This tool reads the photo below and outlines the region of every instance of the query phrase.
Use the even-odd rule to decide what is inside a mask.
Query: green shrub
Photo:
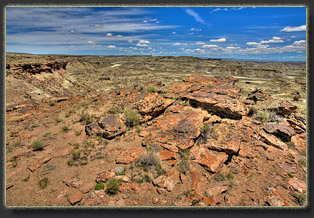
[[[68,132],[70,130],[69,127],[65,126],[64,126],[61,128],[63,132]]]
[[[16,167],[17,165],[17,159],[18,158],[14,157],[9,161],[11,162],[13,167]]]
[[[158,89],[157,87],[153,85],[149,85],[146,90],[148,93],[155,93],[159,90]]]
[[[292,178],[294,178],[294,175],[292,173],[288,173],[287,175]]]
[[[141,156],[141,157],[137,159],[137,166],[141,167],[145,172],[152,171],[150,170],[154,169],[156,170],[158,175],[161,175],[165,173],[165,170],[163,169],[159,159],[158,160],[157,156],[152,153],[147,153]]]
[[[258,108],[254,106],[252,106],[248,109],[250,110],[250,114],[256,114],[258,110]]]
[[[19,133],[15,132],[11,132],[10,135],[10,137],[18,137],[19,135]]]
[[[184,106],[188,106],[187,102],[184,102],[180,105]]]
[[[40,125],[36,123],[37,124],[33,124],[32,123],[31,128],[35,128],[40,126]]]
[[[137,85],[136,90],[140,92],[141,91],[143,91],[145,86],[142,84],[138,86]]]
[[[295,143],[291,141],[286,143],[289,149],[293,149],[296,150]]]
[[[228,172],[230,173],[221,172],[221,171],[217,173],[214,179],[217,181],[225,181],[227,179],[232,180],[234,178],[232,173]]]
[[[184,174],[185,174],[189,171],[190,167],[189,163],[186,162],[186,161],[182,161],[178,164],[179,168],[179,171]]]
[[[39,187],[43,189],[47,186],[48,180],[48,178],[46,177],[42,179],[38,182]]]
[[[94,118],[95,118],[95,114],[91,114],[91,115],[87,113],[84,111],[83,110],[80,116],[80,122],[81,122],[83,121],[85,125],[87,125],[93,122]]]
[[[96,184],[94,189],[97,190],[103,190],[104,188],[104,184],[102,183],[98,183]]]
[[[139,125],[139,117],[140,117],[139,113],[135,110],[131,108],[126,108],[124,111],[124,115],[127,122],[127,125],[131,127],[138,125]]]
[[[206,133],[209,129],[209,123],[208,125],[207,123],[203,125],[200,129],[201,133]]]
[[[43,150],[44,146],[44,143],[42,141],[36,140],[32,143],[31,147],[32,145],[33,151],[36,151]]]
[[[19,141],[15,141],[17,142],[14,142],[13,146],[16,147],[17,147],[22,143]]]
[[[299,205],[303,206],[306,202],[306,195],[304,195],[304,194],[293,191],[292,192],[292,196],[296,199],[299,204]]]
[[[189,149],[185,149],[185,150],[180,149],[178,153],[181,158],[181,159],[186,160],[188,160],[190,155],[190,150]]]
[[[119,192],[119,187],[122,183],[122,181],[121,180],[113,179],[109,179],[106,185],[106,192],[109,194],[117,194],[118,190]]]
[[[71,156],[73,160],[81,158],[80,157],[81,151],[79,150],[75,150],[73,149],[71,153]]]
[[[307,159],[303,158],[298,161],[299,165],[306,167],[306,160]]]
[[[44,134],[43,137],[47,137],[51,135],[51,134],[52,133],[48,132]]]
[[[211,84],[210,84],[206,87],[211,88],[215,87]]]
[[[138,124],[136,127],[136,132],[139,133],[141,132],[141,128]]]
[[[58,123],[62,122],[64,120],[57,118],[55,118],[55,122]]]
[[[257,119],[262,122],[267,122],[268,121],[270,117],[268,112],[267,111],[263,112],[264,111],[259,111],[257,114]]]

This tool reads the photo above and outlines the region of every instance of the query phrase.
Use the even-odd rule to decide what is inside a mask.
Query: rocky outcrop
[[[16,64],[8,64],[6,65],[6,69],[21,73],[39,74],[43,72],[50,73],[51,73],[56,70],[65,70],[68,63],[69,62],[65,62],[59,61],[61,62],[42,63],[34,63]]]

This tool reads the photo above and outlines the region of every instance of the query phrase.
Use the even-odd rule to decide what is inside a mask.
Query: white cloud
[[[196,43],[195,41],[195,45],[204,45],[205,43],[201,41],[197,41]]]
[[[131,43],[134,41],[130,39],[129,38],[128,42]]]
[[[148,21],[147,20],[143,20],[143,23],[147,23]]]
[[[288,32],[304,31],[306,31],[306,25],[302,25],[300,26],[294,27],[288,26],[282,29],[281,31]]]
[[[186,9],[185,12],[189,15],[193,17],[194,17],[194,18],[197,22],[205,24],[205,22],[196,12],[191,9]]]
[[[108,37],[112,37],[112,33],[107,33],[106,36]]]
[[[203,45],[202,48],[217,48],[219,46],[215,45],[207,44],[208,45]]]
[[[172,32],[173,35],[177,33],[176,32]]]
[[[289,38],[296,38],[296,36],[292,36]]]
[[[258,45],[260,43],[254,42],[248,42],[245,44],[250,45]]]
[[[136,46],[141,47],[147,47],[149,45],[145,44],[138,43]]]
[[[181,43],[173,43],[173,45],[177,46],[181,45]]]
[[[293,44],[294,45],[298,46],[302,46],[306,45],[306,40],[302,40],[298,41],[294,41]]]
[[[86,43],[91,44],[95,44],[95,42],[93,41],[89,41]]]
[[[261,44],[268,43],[283,43],[284,41],[279,37],[273,37],[272,39],[268,40],[263,40],[260,42]]]
[[[110,46],[106,46],[108,47],[106,48],[113,49],[117,47],[113,45],[109,45]]]
[[[140,43],[145,44],[149,44],[151,42],[147,40],[141,40],[137,43],[142,44]]]
[[[121,35],[116,35],[115,37],[120,38],[124,37]]]
[[[228,8],[217,8],[213,10],[212,9],[211,13],[219,11],[228,11]]]
[[[211,39],[210,42],[226,42],[226,38],[220,38],[218,39]]]
[[[195,28],[192,28],[189,30],[194,31],[195,31]]]

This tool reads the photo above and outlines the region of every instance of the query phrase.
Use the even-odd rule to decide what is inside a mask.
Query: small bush
[[[292,173],[288,173],[287,175],[292,178],[294,178],[294,175]]]
[[[299,204],[299,205],[303,206],[306,202],[306,195],[304,195],[304,194],[293,191],[292,192],[292,196],[296,199]]]
[[[94,189],[97,190],[103,190],[104,188],[104,184],[102,183],[98,183],[96,184]]]
[[[42,179],[38,182],[39,187],[43,189],[47,186],[48,180],[48,178],[46,177]]]
[[[139,117],[140,117],[139,113],[135,110],[134,110],[131,108],[126,108],[124,111],[124,115],[127,122],[127,126],[133,127],[134,126],[139,125]]]
[[[140,92],[141,91],[143,91],[145,86],[142,84],[138,86],[137,85],[136,90]]]
[[[201,133],[206,133],[209,129],[209,124],[204,124],[200,129]]]
[[[47,137],[51,135],[51,134],[52,133],[48,132],[44,134],[43,137]]]
[[[296,150],[295,143],[291,141],[286,143],[289,149],[293,149]]]
[[[56,169],[56,165],[48,165],[47,168],[48,170],[52,170]]]
[[[188,160],[190,155],[190,150],[188,149],[184,150],[180,149],[178,153],[181,158],[181,159],[186,160]]]
[[[227,179],[232,180],[234,178],[232,173],[228,172],[230,173],[218,172],[215,177],[214,179],[217,181],[225,181]]]
[[[115,174],[118,175],[125,175],[125,168],[120,166],[119,167],[115,167],[114,170]]]
[[[9,161],[11,162],[13,167],[16,167],[17,165],[17,159],[18,158],[14,157]]]
[[[184,106],[188,106],[187,102],[184,102],[180,105]]]
[[[139,133],[141,132],[141,128],[138,124],[136,127],[136,132]]]
[[[121,180],[113,179],[109,179],[106,185],[106,192],[109,194],[117,194],[119,190],[119,186],[123,183],[122,182]]]
[[[143,155],[138,159],[137,160],[137,165],[142,168],[145,172],[151,171],[154,169],[156,170],[158,175],[161,175],[165,173],[165,170],[163,169],[161,164],[158,158],[152,153],[147,153]]]
[[[215,87],[211,84],[210,84],[206,87],[211,88]]]
[[[43,150],[44,146],[44,143],[41,141],[37,140],[33,142],[32,145],[33,151],[36,151]]]
[[[158,89],[157,87],[153,85],[149,85],[146,90],[148,93],[155,93],[159,90]]]
[[[31,128],[35,128],[40,126],[40,125],[36,123],[37,124],[33,124],[32,123]]]
[[[189,163],[186,162],[186,161],[182,161],[178,164],[179,168],[179,171],[184,174],[185,174],[189,171],[190,167]]]
[[[250,110],[249,114],[256,114],[258,112],[258,108],[254,106],[252,106],[248,109]]]
[[[70,130],[69,127],[65,126],[64,126],[61,128],[63,132],[68,132]]]
[[[55,118],[55,122],[58,123],[62,122],[64,120],[57,118]]]
[[[298,161],[299,165],[306,167],[306,162],[305,158],[303,158]]]
[[[13,146],[16,147],[17,147],[22,144],[21,143],[20,141],[15,141],[17,142],[14,142]]]
[[[10,135],[10,137],[18,137],[19,135],[19,133],[15,132],[11,132]]]
[[[257,119],[262,122],[266,122],[269,120],[269,116],[270,117],[268,112],[264,112],[260,111],[257,113]]]
[[[71,152],[71,156],[73,160],[81,158],[80,157],[81,151],[79,150],[75,151],[77,150],[74,150]]]
[[[87,125],[93,122],[93,121],[95,117],[95,115],[93,114],[91,115],[87,113],[84,111],[83,111],[80,116],[81,116],[80,118],[80,122],[81,122],[83,121],[85,125]]]

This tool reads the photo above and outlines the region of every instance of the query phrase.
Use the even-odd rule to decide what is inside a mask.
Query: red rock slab
[[[81,201],[83,197],[82,193],[78,190],[75,191],[75,192],[68,197],[68,201],[72,204],[70,205],[73,205]]]
[[[214,197],[215,196],[219,195],[224,192],[228,190],[228,186],[218,186],[216,187],[210,188],[206,190],[206,193],[209,195]]]
[[[61,149],[54,152],[53,152],[52,156],[53,158],[64,157],[70,154],[72,150],[72,147],[66,147],[68,148]]]
[[[165,95],[166,97],[170,97],[174,98],[181,97],[185,96],[186,92],[194,85],[192,83],[182,82],[175,82],[168,86],[167,87],[167,91]]]
[[[89,183],[84,184],[79,187],[79,189],[83,194],[87,193],[93,189],[94,187],[94,183],[93,182],[89,182]]]
[[[105,182],[111,178],[112,178],[116,175],[115,174],[114,170],[107,170],[103,172],[98,174],[95,180],[97,183],[101,182]]]
[[[200,135],[200,128],[203,124],[203,122],[206,112],[199,109],[195,109],[191,107],[179,105],[180,106],[171,106],[169,109],[170,112],[163,115],[155,119],[153,124],[145,130],[150,133],[143,140],[143,145],[153,145],[160,146],[174,152],[178,152],[179,148],[184,150],[194,145],[194,139]]]
[[[179,176],[179,172],[175,171],[176,172],[169,172],[168,174],[164,175],[162,175],[156,178],[152,181],[154,185],[159,187],[167,189],[170,192],[175,188],[176,184],[181,182]]]
[[[116,162],[118,164],[128,164],[132,162],[136,159],[140,157],[140,156],[144,154],[144,150],[141,148],[137,148],[133,149],[129,149],[123,152],[117,157]]]
[[[295,177],[291,179],[290,178],[289,183],[293,189],[297,191],[302,193],[306,193],[306,182],[303,181]]]
[[[297,106],[293,105],[290,101],[285,100],[280,100],[278,103],[278,107],[277,105],[274,109],[278,112],[276,113],[284,115],[289,115],[296,112],[297,110]]]
[[[158,151],[161,161],[168,160],[173,160],[177,159],[177,156],[175,152],[172,152],[164,149],[160,149],[162,150],[159,150],[159,153]]]
[[[119,188],[119,190],[123,193],[133,193],[138,191],[139,189],[139,187],[137,183],[122,183]]]
[[[268,201],[268,202],[270,205],[271,206],[291,206],[283,196],[275,189],[274,189],[272,190],[271,191],[271,196],[269,196]]]
[[[220,92],[216,92],[212,91],[213,92],[195,92],[190,95],[187,97],[189,100],[191,105],[195,105],[205,109],[219,116],[236,119],[241,119],[241,118],[249,113],[249,109],[246,106],[236,99],[226,94],[221,94]]]
[[[190,152],[191,154],[191,159],[195,162],[201,165],[203,168],[212,173],[214,173],[227,161],[228,157],[228,156],[226,153],[209,150],[206,148],[201,148],[193,147]]]
[[[39,160],[32,162],[27,168],[31,171],[33,172],[39,168],[44,164],[51,160],[52,158],[52,156],[47,156]]]
[[[283,149],[281,150],[286,150],[288,149],[287,144],[283,142],[275,136],[273,135],[268,134],[263,130],[261,130],[259,134],[261,137],[261,141],[276,148]]]
[[[291,142],[294,142],[295,146],[297,150],[301,151],[305,149],[306,149],[306,134],[304,133],[302,134],[296,135],[291,137]]]
[[[290,138],[297,133],[294,130],[294,129],[287,125],[283,124],[271,123],[266,123],[263,128],[266,132],[280,136],[288,138]]]
[[[156,93],[147,93],[141,101],[137,101],[135,105],[135,107],[139,112],[142,115],[149,115],[153,117],[154,117],[174,102],[174,100],[170,99],[166,99]]]

